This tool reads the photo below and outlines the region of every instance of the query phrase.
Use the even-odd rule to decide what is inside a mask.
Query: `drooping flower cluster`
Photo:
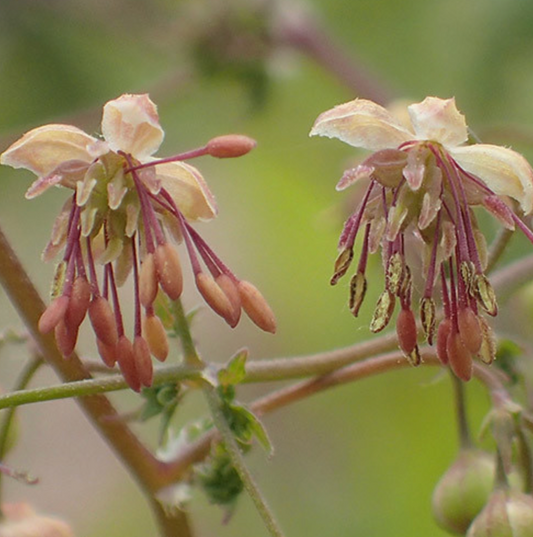
[[[429,345],[436,339],[438,357],[463,380],[471,379],[474,355],[490,364],[495,357],[495,344],[491,329],[483,314],[497,315],[497,304],[493,290],[484,272],[486,267],[486,244],[472,207],[481,206],[498,218],[506,229],[514,229],[517,225],[532,241],[533,235],[502,196],[515,199],[526,214],[533,210],[533,170],[523,157],[510,149],[486,144],[463,145],[469,140],[465,118],[456,108],[454,99],[428,97],[422,102],[408,106],[406,120],[398,120],[384,107],[360,98],[319,115],[310,134],[337,138],[353,146],[373,151],[358,167],[346,170],[336,188],[341,191],[356,182],[367,181],[366,190],[359,205],[346,222],[339,241],[339,253],[331,283],[335,284],[348,270],[352,261],[355,240],[359,232],[363,234],[362,250],[357,269],[350,283],[350,310],[357,316],[367,288],[365,273],[368,256],[381,248],[384,262],[385,288],[378,301],[370,327],[373,332],[379,332],[387,326],[393,314],[396,300],[401,304],[396,324],[399,346],[414,366],[420,362],[416,322],[412,306],[412,263],[417,251],[422,254],[424,282],[420,305],[420,320]],[[440,290],[444,316],[437,325],[435,286]]]
[[[160,288],[172,301],[178,299],[182,292],[182,272],[179,254],[169,238],[185,243],[198,290],[210,307],[233,328],[238,324],[242,308],[262,330],[274,332],[276,327],[274,315],[259,291],[250,283],[237,278],[219,258],[189,222],[197,220],[208,220],[217,215],[215,200],[199,171],[183,160],[205,155],[223,158],[239,157],[255,147],[255,142],[246,136],[228,135],[212,139],[206,146],[169,158],[157,160],[153,156],[162,142],[164,133],[160,125],[156,107],[147,95],[124,95],[104,105],[102,124],[103,139],[97,139],[70,125],[47,125],[28,132],[1,155],[1,164],[30,170],[38,176],[25,195],[31,200],[55,184],[74,189],[55,222],[50,240],[42,256],[48,261],[64,250],[55,278],[52,301],[40,320],[39,329],[44,333],[54,330],[57,343],[65,357],[73,353],[79,328],[87,313],[94,329],[100,356],[109,367],[118,363],[127,382],[135,391],[152,383],[152,356],[164,361],[168,353],[168,342],[163,324],[155,312],[154,303]],[[132,342],[125,335],[118,290],[132,271],[134,276],[134,336]],[[99,282],[97,265],[103,266],[103,276]]]

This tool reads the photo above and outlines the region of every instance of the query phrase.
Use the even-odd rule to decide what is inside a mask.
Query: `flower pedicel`
[[[464,145],[468,138],[467,126],[463,115],[456,108],[454,99],[428,97],[422,102],[408,106],[409,125],[405,125],[384,108],[361,98],[339,106],[319,115],[310,134],[337,138],[353,146],[374,152],[357,167],[346,170],[336,189],[343,190],[355,182],[364,180],[368,182],[362,201],[346,222],[339,241],[339,254],[331,282],[333,286],[347,272],[353,258],[354,242],[360,230],[363,234],[362,250],[357,270],[350,283],[350,310],[357,316],[367,288],[365,273],[368,255],[382,249],[385,274],[385,288],[378,301],[370,327],[373,332],[379,332],[389,324],[397,298],[401,307],[396,324],[399,346],[414,366],[420,362],[415,316],[412,309],[412,276],[408,260],[413,253],[412,242],[417,241],[423,252],[425,282],[420,305],[420,320],[429,345],[436,339],[437,354],[444,364],[448,363],[459,378],[469,380],[472,374],[472,356],[491,364],[495,354],[495,344],[491,329],[482,313],[492,316],[497,315],[497,304],[493,290],[484,272],[486,265],[486,244],[471,207],[482,206],[500,220],[506,229],[519,227],[533,243],[533,234],[500,196],[515,198],[526,215],[533,211],[533,170],[523,157],[510,149],[486,144]],[[440,287],[444,317],[437,326],[434,286]]]
[[[97,139],[70,125],[47,125],[28,132],[1,155],[0,162],[13,167],[28,169],[38,176],[25,195],[31,200],[55,184],[74,189],[55,222],[51,238],[43,254],[44,260],[50,260],[64,248],[64,254],[56,273],[52,301],[40,319],[39,329],[44,333],[54,330],[58,346],[66,357],[74,351],[80,324],[88,313],[95,334],[100,355],[108,367],[118,363],[127,382],[135,391],[152,383],[152,356],[164,361],[168,353],[168,342],[162,323],[155,313],[154,304],[159,288],[173,301],[179,298],[183,288],[180,256],[168,237],[185,244],[199,292],[212,309],[234,328],[239,321],[242,307],[257,326],[270,333],[277,329],[274,315],[263,297],[251,283],[237,279],[191,225],[191,221],[213,219],[217,211],[215,201],[199,171],[182,161],[205,155],[223,158],[241,157],[255,147],[255,141],[245,136],[230,135],[213,138],[206,146],[169,158],[157,160],[152,156],[160,146],[164,133],[160,125],[156,107],[147,95],[124,95],[104,105],[102,124],[103,139]],[[117,288],[123,284],[133,269],[135,302],[133,342],[125,336]],[[103,278],[99,284],[96,265],[103,265]],[[200,258],[207,269],[201,267]]]

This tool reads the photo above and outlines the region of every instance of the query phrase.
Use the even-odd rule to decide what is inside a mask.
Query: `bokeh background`
[[[98,133],[101,105],[123,93],[149,92],[158,107],[166,138],[159,154],[168,155],[201,145],[216,134],[243,132],[258,140],[256,151],[235,161],[197,160],[219,202],[220,217],[198,228],[234,272],[259,286],[277,313],[279,331],[275,337],[260,333],[246,320],[233,332],[206,309],[193,327],[204,358],[222,363],[244,345],[255,359],[306,354],[344,346],[370,337],[367,326],[381,283],[373,279],[360,320],[353,319],[346,305],[347,281],[332,289],[328,283],[336,251],[337,236],[350,205],[350,193],[336,193],[334,187],[343,170],[359,153],[336,141],[307,137],[318,113],[360,95],[379,98],[420,100],[427,95],[455,96],[470,125],[484,140],[510,145],[533,158],[533,3],[527,0],[315,0],[264,2],[249,0],[6,0],[0,1],[0,138],[2,150],[29,128],[52,122],[74,123],[91,133]],[[270,459],[258,447],[248,461],[288,536],[445,536],[432,520],[430,500],[433,487],[457,453],[451,385],[446,377],[429,368],[403,370],[326,392],[265,418],[276,451]],[[32,488],[6,481],[3,501],[29,500],[37,509],[69,519],[78,537],[156,535],[150,512],[130,479],[72,401],[29,406],[19,412],[19,444],[6,462],[39,476],[42,483]],[[33,178],[29,173],[1,168],[0,222],[43,294],[47,292],[54,267],[40,263],[40,253],[48,237],[53,219],[66,196],[58,189],[28,203],[23,195]],[[198,536],[239,537],[267,535],[250,501],[243,495],[229,524],[221,525],[224,513],[197,492],[189,508]],[[0,361],[1,388],[8,391],[27,353],[24,347],[4,346]],[[469,411],[475,433],[489,407],[486,393],[473,381],[468,387]],[[511,308],[503,309],[499,322],[505,331],[520,330],[519,317],[531,322],[526,303],[515,299]],[[206,414],[200,398],[191,398],[180,411],[174,427]],[[20,327],[20,322],[5,297],[0,295],[0,326]],[[336,49],[349,64],[335,74],[334,63],[316,53]],[[310,28],[310,19],[320,34],[313,50],[296,32]],[[126,412],[138,407],[137,397],[122,394],[117,400]],[[239,398],[249,400],[273,386],[243,388]],[[201,302],[191,284],[183,297],[188,308]],[[510,256],[526,252],[530,245],[515,238]],[[84,356],[95,356],[89,335],[79,345]],[[139,429],[148,442],[154,444],[157,425]],[[43,371],[33,385],[56,382],[54,375]],[[494,222],[486,221],[488,235],[494,234]],[[374,259],[371,272],[380,272],[379,261]]]

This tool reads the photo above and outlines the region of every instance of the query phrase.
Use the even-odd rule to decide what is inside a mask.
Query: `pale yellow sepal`
[[[452,156],[464,170],[482,179],[485,184],[496,194],[509,196],[517,200],[526,214],[530,213],[533,209],[533,170],[525,158],[513,150],[498,146],[486,144],[478,144],[469,146],[458,147],[448,150]]]
[[[156,176],[161,182],[163,187],[170,195],[187,220],[208,220],[216,216],[217,210],[215,199],[202,176],[198,170],[192,166],[182,162],[169,162],[171,163],[159,164],[156,168]]]

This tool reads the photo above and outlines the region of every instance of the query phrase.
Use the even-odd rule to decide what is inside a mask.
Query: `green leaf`
[[[225,368],[221,369],[218,373],[218,380],[222,386],[227,386],[241,383],[244,379],[246,374],[245,367],[249,354],[248,349],[242,349],[235,354],[229,361]]]
[[[241,414],[246,417],[251,434],[257,438],[257,439],[268,453],[272,455],[273,451],[273,447],[267,432],[261,421],[260,421],[258,417],[245,407],[241,406],[240,409]]]

